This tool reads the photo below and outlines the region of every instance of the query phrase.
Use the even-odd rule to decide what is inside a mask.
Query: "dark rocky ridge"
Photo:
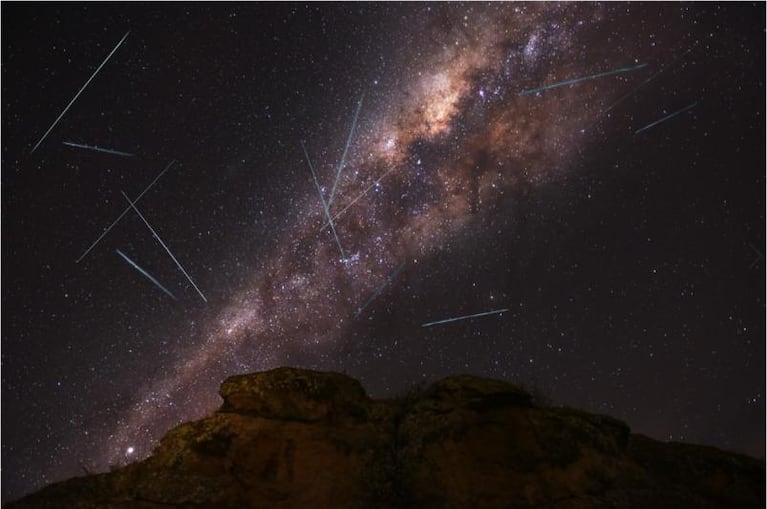
[[[464,375],[448,377],[419,392],[397,400],[377,401],[369,399],[359,382],[345,375],[279,367],[267,372],[231,377],[221,385],[222,407],[210,417],[176,427],[165,436],[151,457],[113,472],[77,478],[54,484],[5,507],[12,508],[274,508],[395,508],[418,507],[443,508],[744,508],[765,506],[765,462],[703,446],[659,442],[640,435],[632,435],[627,425],[613,418],[570,409],[537,406],[528,393],[508,383]]]

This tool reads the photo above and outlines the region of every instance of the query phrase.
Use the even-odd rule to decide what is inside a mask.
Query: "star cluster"
[[[636,430],[661,439],[688,440],[764,455],[764,81],[763,6],[512,3],[414,4],[247,4],[171,6],[3,6],[3,411],[3,497],[11,498],[49,482],[145,458],[168,428],[218,408],[217,386],[229,375],[287,365],[343,371],[361,379],[373,396],[391,396],[413,384],[459,371],[502,378],[546,392],[553,401],[622,417]],[[204,303],[139,218],[130,213],[79,264],[73,261],[127,205],[119,191],[135,196],[172,160],[178,161],[137,204],[207,297]],[[128,28],[126,43],[34,154],[28,151],[59,109]],[[180,297],[176,303],[118,258],[114,249],[122,249]],[[503,313],[423,329],[425,322],[501,308]],[[108,147],[136,157],[75,151],[61,140]],[[527,94],[521,92],[618,69],[633,69]],[[697,100],[697,106],[644,132],[639,129]],[[315,188],[307,156],[316,172],[322,199]]]

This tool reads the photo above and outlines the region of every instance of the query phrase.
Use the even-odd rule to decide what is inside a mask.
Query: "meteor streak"
[[[333,218],[331,218],[329,210],[329,204],[325,202],[324,196],[320,187],[312,164],[307,151],[303,142],[301,142],[301,145],[311,172],[312,174],[314,183],[320,196],[321,202],[329,224],[341,254],[342,259],[344,259],[345,255],[333,223]]]
[[[81,88],[70,102],[61,113],[33,148],[31,151],[32,154],[57,124],[72,105],[97,74],[117,50],[128,36],[131,31],[128,31],[109,54],[101,64]]]
[[[503,309],[495,310],[476,314],[461,316],[442,320],[430,322],[422,324],[422,327],[428,327],[434,325],[443,324],[461,320],[484,316],[502,313],[508,311],[508,307]]]
[[[396,168],[391,168],[369,186],[359,195],[340,211],[333,216],[332,219],[334,221],[355,203],[360,199],[373,187],[378,184],[381,180]],[[321,230],[331,225],[331,223],[329,222],[323,225],[320,230]]]
[[[551,89],[563,86],[577,83],[602,77],[623,73],[632,72],[638,70],[647,66],[647,64],[641,64],[636,66],[617,69],[618,70],[609,71],[595,74],[584,77],[576,78],[556,83],[533,89],[524,90],[519,93],[520,96],[524,96]]]
[[[616,101],[602,113],[606,113],[610,111],[629,97],[633,96],[638,90],[650,82],[667,69],[674,67],[678,61],[682,59],[696,48],[698,44],[698,41],[686,51],[678,57],[673,60],[668,66],[663,66],[654,74],[645,80],[636,87]]]
[[[131,210],[131,206],[128,206],[109,227],[104,230],[104,231],[91,245],[76,261],[75,263],[79,263],[98,243],[120,220],[127,212]],[[165,168],[141,193],[136,199],[137,203],[141,198],[159,179],[175,162],[173,159]]]
[[[343,167],[344,167],[347,154],[358,119],[358,117],[364,97],[364,93],[360,98],[357,107],[349,135],[337,171],[336,177],[327,203],[329,208],[334,196],[335,192]]]
[[[162,285],[152,276],[133,261],[126,255],[118,249],[116,249],[117,254],[119,254],[124,260],[147,278],[156,286],[169,296],[175,300],[178,300],[171,292]]]
[[[697,100],[696,102],[689,105],[679,110],[665,116],[641,128],[634,133],[635,135],[645,131],[653,127],[674,117],[692,108],[698,104]]]
[[[133,209],[139,216],[149,229],[153,235],[166,251],[177,266],[186,277],[201,297],[207,304],[207,300],[200,290],[167,246],[162,240],[135,205],[135,202],[131,201],[129,197],[122,191],[123,195],[130,204]]]
[[[358,309],[353,318],[356,319],[381,293],[386,286],[390,284],[403,268],[406,262],[402,262],[387,278],[382,285],[377,288],[375,292],[371,295],[362,307]]]
[[[134,154],[103,148],[96,146],[92,146],[74,143],[64,141],[63,144],[71,147],[80,148],[100,152],[121,156],[128,157],[133,157]]]

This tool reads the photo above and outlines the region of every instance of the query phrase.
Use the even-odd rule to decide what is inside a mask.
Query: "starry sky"
[[[392,397],[414,385],[459,372],[499,378],[533,388],[557,403],[608,414],[657,439],[704,443],[764,458],[765,438],[765,54],[765,4],[343,3],[105,5],[2,3],[2,496],[6,501],[48,483],[145,458],[169,428],[218,408],[217,388],[226,376],[286,365],[344,372],[361,380],[372,397]],[[125,40],[33,152],[40,138],[127,32]],[[135,205],[179,263],[174,261],[121,193],[134,199],[156,180]],[[505,312],[427,327],[426,322],[501,309]],[[83,257],[84,252],[127,207],[129,212]],[[167,290],[162,290],[118,254],[119,250]],[[64,142],[113,149],[129,156],[75,147]]]

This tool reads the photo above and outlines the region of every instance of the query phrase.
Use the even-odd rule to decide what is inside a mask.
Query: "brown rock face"
[[[223,383],[219,392],[224,401],[221,412],[230,412],[280,420],[314,422],[327,418],[332,414],[340,415],[364,411],[369,402],[367,395],[359,382],[349,377],[336,373],[317,372],[287,368],[278,368],[258,375],[243,375],[230,377]]]
[[[627,425],[614,419],[570,409],[535,406],[531,395],[509,383],[463,375],[443,379],[427,389],[393,401],[370,401],[358,381],[340,374],[283,368],[230,378],[220,388],[224,404],[213,416],[172,429],[148,459],[110,473],[79,478],[57,483],[7,506],[14,508],[151,508],[174,507],[205,508],[421,508],[698,508],[765,507],[765,462],[701,446],[661,443],[629,432]]]

